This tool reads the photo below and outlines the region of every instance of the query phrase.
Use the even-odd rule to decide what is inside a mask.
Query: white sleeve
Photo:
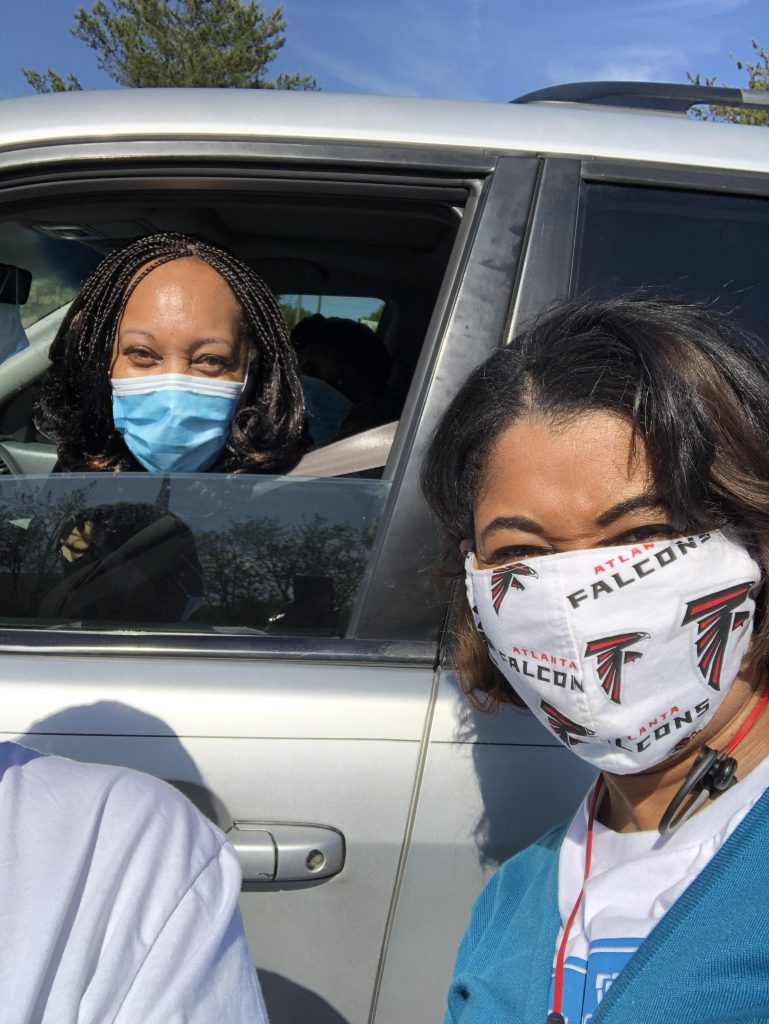
[[[114,1020],[114,1024],[208,1024],[215,1021],[225,1024],[268,1024],[266,1011],[248,948],[238,906],[240,871],[236,854],[226,843],[195,878],[164,924],[140,966]]]

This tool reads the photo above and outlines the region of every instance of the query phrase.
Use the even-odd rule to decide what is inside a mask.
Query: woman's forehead
[[[517,514],[546,524],[585,519],[593,523],[603,513],[619,503],[649,490],[651,483],[650,467],[644,445],[637,440],[631,424],[617,414],[596,410],[561,421],[535,415],[520,419],[502,433],[490,451],[475,499],[476,529],[500,514]]]
[[[129,301],[138,293],[142,294],[169,286],[198,287],[202,286],[207,289],[225,289],[236,300],[230,286],[220,272],[198,256],[183,255],[162,261],[151,260],[137,269],[128,282],[127,290],[132,291]]]

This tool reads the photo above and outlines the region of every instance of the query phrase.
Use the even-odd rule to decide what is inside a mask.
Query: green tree
[[[699,108],[692,111],[695,118],[753,125],[769,125],[769,111],[765,112],[755,109],[747,109],[716,105],[712,105],[706,109]],[[754,52],[754,62],[735,59],[737,69],[748,74],[747,88],[757,90],[769,91],[769,53],[755,38],[750,41]],[[703,77],[698,73],[687,72],[687,76],[690,82],[697,85],[715,86],[719,84],[716,77]]]
[[[294,302],[279,302],[279,306],[288,330],[292,331],[295,326],[303,319],[313,314],[312,311]]]
[[[361,321],[379,324],[379,323],[384,312],[385,304],[383,301],[369,313],[366,316],[359,318]]]
[[[274,79],[267,78],[267,69],[284,44],[286,24],[281,5],[267,15],[257,0],[243,4],[238,0],[96,0],[90,11],[82,8],[75,13],[75,27],[69,31],[96,53],[98,67],[120,85],[126,87],[212,87],[316,90],[318,86],[314,76],[278,74]],[[63,77],[50,68],[45,72],[21,68],[28,82],[38,93],[79,90],[82,86],[73,74]]]

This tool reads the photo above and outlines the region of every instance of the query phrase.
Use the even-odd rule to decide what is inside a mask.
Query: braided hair
[[[143,237],[109,254],[88,277],[62,323],[50,348],[51,365],[41,387],[34,415],[36,427],[58,445],[59,468],[64,471],[141,470],[112,420],[110,374],[115,336],[127,303],[140,281],[160,265],[184,258],[196,258],[206,263],[228,283],[240,307],[242,336],[252,354],[243,399],[233,419],[225,451],[212,469],[226,473],[285,472],[297,462],[304,449],[304,401],[294,350],[277,303],[266,284],[253,270],[222,248],[179,233],[161,233]]]

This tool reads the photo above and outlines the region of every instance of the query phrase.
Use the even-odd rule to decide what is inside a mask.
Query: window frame
[[[530,241],[526,249],[516,301],[506,337],[506,344],[510,344],[515,334],[526,321],[545,311],[553,302],[572,295],[585,187],[591,184],[612,184],[731,195],[763,197],[769,196],[769,174],[765,172],[694,168],[679,164],[645,163],[593,158],[547,157],[544,162],[537,204],[531,220]]]
[[[0,153],[0,170],[10,162],[16,165],[13,174],[0,174],[0,211],[41,204],[51,197],[140,191],[159,184],[171,190],[194,181],[199,189],[215,187],[218,192],[247,190],[250,183],[285,182],[285,187],[328,191],[330,185],[341,184],[359,194],[382,194],[395,185],[400,195],[413,188],[415,197],[444,199],[452,189],[464,189],[464,212],[406,402],[388,466],[392,472],[392,487],[361,591],[355,635],[342,638],[179,634],[122,629],[108,631],[0,628],[0,650],[10,653],[179,656],[195,656],[270,659],[281,657],[341,662],[371,660],[384,664],[435,664],[439,639],[396,639],[370,637],[359,626],[376,620],[387,585],[382,569],[398,538],[430,531],[428,516],[415,487],[418,456],[441,407],[471,369],[496,345],[484,331],[478,331],[478,344],[463,347],[451,343],[482,310],[479,277],[479,259],[495,257],[506,216],[518,232],[508,257],[499,268],[511,296],[539,162],[534,156],[496,158],[486,153],[455,153],[399,147],[264,144],[259,143],[181,145],[177,139],[173,144],[155,143],[143,145],[140,158],[126,159],[126,143],[88,145],[79,150],[73,146],[43,147],[26,163],[24,153]],[[83,150],[122,158],[123,166],[83,160]],[[495,301],[484,321],[506,321],[507,303]],[[166,156],[162,165],[146,162],[149,151]],[[233,167],[230,158],[241,153],[244,165]],[[286,159],[304,157],[300,169]],[[199,159],[205,150],[213,154],[210,162]]]

